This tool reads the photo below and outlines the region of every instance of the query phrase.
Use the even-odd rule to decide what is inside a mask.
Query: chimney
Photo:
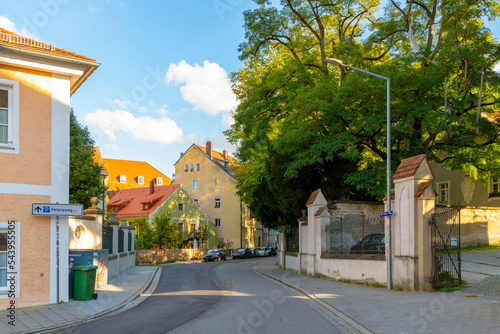
[[[207,141],[206,144],[206,154],[210,157],[208,158],[212,159],[212,143],[209,141]]]
[[[153,178],[150,182],[150,195],[154,193],[155,191],[154,183],[154,179]]]
[[[226,160],[227,162],[228,158],[228,154],[227,150],[223,150],[223,156],[224,160]]]

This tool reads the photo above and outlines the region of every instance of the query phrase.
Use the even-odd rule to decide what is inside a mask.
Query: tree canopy
[[[321,187],[329,199],[382,199],[385,194],[386,151],[386,81],[361,72],[327,63],[326,58],[341,59],[344,63],[390,78],[391,90],[391,147],[393,172],[403,158],[423,153],[446,168],[462,170],[476,179],[484,180],[490,175],[500,173],[499,124],[497,120],[499,76],[492,70],[500,55],[498,43],[484,25],[484,20],[494,20],[498,16],[500,5],[497,0],[428,0],[399,2],[391,0],[382,9],[378,0],[282,0],[276,8],[269,0],[254,0],[259,6],[244,13],[246,36],[239,48],[245,67],[232,74],[233,89],[241,103],[234,112],[235,124],[225,133],[238,147],[237,155],[243,166],[237,173],[239,194],[254,212],[258,220],[267,226],[294,225],[310,192]]]
[[[88,128],[79,124],[72,108],[70,114],[70,153],[69,172],[70,176],[69,185],[69,199],[70,203],[77,203],[82,204],[87,208],[90,204],[90,199],[95,196],[101,201],[106,189],[100,175],[102,168],[95,158],[94,153],[94,142]]]

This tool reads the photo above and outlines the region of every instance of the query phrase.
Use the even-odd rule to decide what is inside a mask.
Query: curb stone
[[[356,332],[354,333],[370,334],[374,333],[351,318],[337,309],[322,300],[307,290],[303,288],[298,287],[290,283],[273,276],[262,271],[259,268],[260,264],[253,267],[253,270],[260,274],[281,284],[307,297],[310,304],[318,313],[328,321],[332,323],[331,316],[325,317],[324,310],[330,312],[337,321],[333,320],[333,321],[347,329],[347,333],[352,333],[345,325],[351,326]],[[346,325],[342,324],[343,321]]]
[[[70,328],[86,323],[90,322],[111,314],[116,313],[126,307],[129,303],[142,296],[147,296],[151,295],[151,292],[155,289],[162,271],[161,267],[157,267],[152,273],[149,278],[143,286],[143,287],[136,292],[129,298],[118,305],[102,312],[96,314],[75,322],[68,324],[57,325],[43,329],[39,329],[31,331],[23,332],[28,334],[35,333],[47,333],[52,331]],[[149,294],[145,294],[147,289]]]

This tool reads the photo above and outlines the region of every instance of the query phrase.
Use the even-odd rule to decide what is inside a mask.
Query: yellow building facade
[[[233,175],[238,162],[225,151],[221,152],[213,150],[211,142],[207,142],[205,147],[194,144],[185,152],[175,164],[175,178],[172,184],[182,184],[205,213],[209,216],[210,220],[216,227],[216,237],[220,244],[230,242],[233,248],[262,246],[262,226],[251,217],[251,212],[245,204],[240,202],[240,198],[236,193],[237,180]]]
[[[68,217],[59,217],[59,279],[57,275],[56,217],[32,216],[32,203],[69,203],[69,143],[70,97],[99,65],[95,60],[57,48],[52,45],[28,39],[0,28],[0,250],[0,305],[10,305],[14,302],[17,307],[68,301]]]

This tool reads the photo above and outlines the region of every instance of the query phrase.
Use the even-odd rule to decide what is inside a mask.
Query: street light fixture
[[[105,187],[105,180],[108,175],[107,171],[105,167],[103,167],[100,172],[100,177],[101,175],[103,187]],[[105,211],[105,205],[106,193],[103,194],[102,203],[102,210]]]
[[[391,213],[391,143],[391,132],[390,121],[391,117],[390,110],[390,78],[385,77],[368,71],[364,70],[348,65],[344,64],[342,60],[331,58],[326,58],[325,61],[329,63],[358,71],[387,81],[387,86],[387,154],[387,169],[386,173],[387,197],[387,211]],[[387,270],[387,285],[388,289],[392,289],[392,255],[391,251],[392,247],[391,238],[391,215],[388,215],[388,237],[387,250],[386,254],[388,263]]]

